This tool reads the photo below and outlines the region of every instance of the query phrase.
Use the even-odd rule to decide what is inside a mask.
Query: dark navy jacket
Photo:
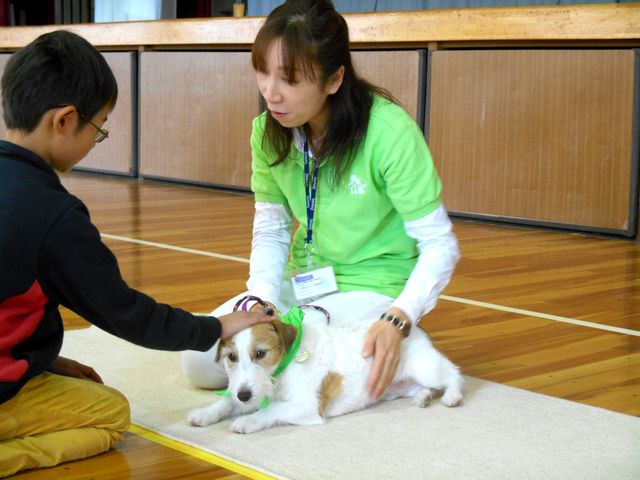
[[[105,331],[142,346],[166,350],[190,349],[204,351],[210,348],[221,335],[220,321],[213,317],[196,317],[180,309],[158,303],[148,296],[129,287],[122,278],[115,256],[101,241],[98,230],[91,222],[86,206],[62,186],[56,173],[44,160],[32,152],[5,141],[0,141],[0,403],[12,398],[28,380],[49,368],[60,352],[63,336],[63,324],[57,307],[62,304]]]

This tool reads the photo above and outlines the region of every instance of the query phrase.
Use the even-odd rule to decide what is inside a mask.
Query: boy
[[[115,257],[101,241],[84,204],[65,190],[54,170],[68,171],[98,143],[109,136],[103,126],[117,99],[116,79],[102,56],[86,40],[70,32],[58,31],[43,35],[9,58],[2,80],[2,97],[7,134],[0,144],[0,477],[10,475],[20,470],[48,466],[104,452],[122,438],[129,425],[129,405],[120,393],[103,385],[99,375],[89,367],[58,356],[62,344],[63,326],[57,305],[64,305],[99,327],[126,340],[152,349],[208,351],[219,338],[227,338],[253,323],[273,320],[267,315],[238,312],[220,317],[199,317],[157,302],[140,292],[130,289],[121,277]]]

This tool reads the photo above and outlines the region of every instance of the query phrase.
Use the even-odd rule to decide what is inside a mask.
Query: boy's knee
[[[90,426],[111,432],[114,443],[121,439],[130,426],[130,406],[128,401],[124,394],[112,387],[87,381],[87,384],[82,388],[86,399],[90,398],[91,405],[83,412],[93,418],[85,426]]]
[[[105,387],[109,389],[110,393],[107,410],[111,412],[111,418],[112,420],[109,424],[112,430],[121,434],[121,437],[127,431],[131,424],[130,405],[127,398],[119,391],[110,387]]]

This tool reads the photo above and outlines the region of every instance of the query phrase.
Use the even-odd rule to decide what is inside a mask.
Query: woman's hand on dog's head
[[[270,316],[260,312],[261,313],[242,311],[236,311],[218,318],[222,326],[221,336],[219,337],[223,340],[227,339],[244,329],[258,323],[265,323],[275,321],[275,316]]]

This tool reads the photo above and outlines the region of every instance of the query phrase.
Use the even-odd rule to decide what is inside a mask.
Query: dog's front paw
[[[445,406],[450,407],[454,407],[458,406],[462,404],[463,397],[462,392],[458,389],[452,388],[448,388],[444,393],[442,397],[441,401]]]
[[[425,408],[430,405],[430,404],[435,392],[433,389],[427,387],[419,391],[415,396],[413,400],[413,404],[421,408]]]
[[[190,424],[194,426],[205,427],[219,421],[220,417],[210,406],[205,408],[197,409],[192,411],[188,414],[187,418]]]
[[[252,433],[265,429],[264,425],[258,421],[250,415],[247,415],[236,418],[230,425],[230,430],[236,433],[241,433],[243,434]]]

